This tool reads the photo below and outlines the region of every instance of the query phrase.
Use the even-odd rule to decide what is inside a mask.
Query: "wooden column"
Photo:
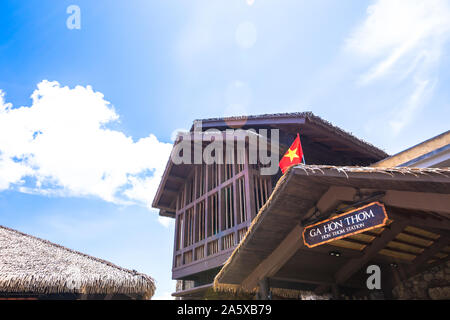
[[[263,278],[263,279],[259,281],[259,298],[262,300],[267,300],[269,299],[269,295],[270,289],[269,282],[268,278]]]
[[[173,254],[173,268],[175,267],[176,255],[177,247],[177,243],[179,236],[180,236],[178,232],[179,232],[179,216],[176,212],[175,217],[175,235],[174,239]]]
[[[222,196],[222,192],[223,188],[219,188],[218,191],[218,204],[217,208],[218,214],[218,224],[219,228],[218,233],[220,235],[222,231],[222,227],[223,215]],[[218,186],[222,185],[222,171],[219,164],[218,166],[217,164],[218,178]],[[222,244],[222,240],[223,239],[219,238],[218,243],[219,251],[222,251],[223,247]]]
[[[238,221],[238,211],[237,198],[238,200],[236,189],[237,191],[236,185],[236,181],[235,177],[236,173],[235,170],[235,166],[233,166],[233,181],[232,185],[233,195],[233,206],[234,210],[233,211],[234,217],[234,221],[233,228],[235,229],[234,234],[234,244],[235,246],[238,242],[238,231],[236,225],[237,227]]]
[[[206,195],[205,200],[205,239],[209,238],[208,237],[209,214],[208,210],[209,202],[208,190],[209,186],[208,181],[208,167],[205,163],[201,165],[204,166],[205,170],[205,176],[201,177],[204,179],[204,191]],[[209,242],[205,241],[204,250],[204,256],[206,259],[207,255],[208,243]],[[212,230],[211,228],[211,232],[212,234]]]
[[[384,298],[387,300],[393,300],[394,298],[393,294],[393,290],[396,285],[395,277],[394,273],[396,268],[386,264],[384,264],[380,266],[381,270],[381,289],[383,293]]]
[[[336,273],[335,277],[338,284],[342,284],[346,281],[355,273],[367,263],[382,249],[402,231],[407,224],[404,221],[400,222],[394,221],[390,226],[386,227],[386,230],[382,233],[380,237],[375,239],[370,246],[366,247],[363,253],[362,257],[350,260]]]
[[[194,220],[193,233],[194,231],[193,239],[193,243],[199,241],[199,228],[198,217],[199,213],[197,211],[197,200],[196,202],[197,196],[197,190],[198,186],[197,181],[198,168],[195,164],[194,166],[193,181],[192,189],[194,206],[193,207],[193,214]]]
[[[257,286],[258,282],[265,278],[274,276],[297,251],[305,245],[300,235],[303,233],[303,227],[297,224],[293,229],[273,252],[252,271],[242,283],[242,287],[248,290],[251,290]]]
[[[331,286],[333,298],[335,300],[341,300],[340,291],[340,289],[338,285],[336,284],[334,284]]]
[[[180,226],[180,247],[180,251],[184,249],[185,248],[186,238],[186,211],[184,208],[179,215],[182,215],[183,222]]]
[[[433,258],[435,254],[436,254],[442,250],[450,244],[450,238],[442,234],[429,248],[425,249],[423,253],[415,258],[412,262],[412,264],[406,268],[406,274],[408,278],[413,276],[425,270],[428,266],[427,261]]]

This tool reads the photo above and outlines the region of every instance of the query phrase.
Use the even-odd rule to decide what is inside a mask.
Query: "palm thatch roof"
[[[90,295],[88,294],[112,295],[116,294],[135,295],[149,300],[155,292],[155,284],[153,279],[147,275],[119,267],[111,263],[64,247],[53,243],[0,225],[0,293],[54,294],[64,294],[69,293]]]
[[[320,163],[324,163],[339,164],[332,162],[321,162],[326,158],[326,154],[333,153],[333,159],[342,158],[343,153],[355,157],[364,162],[356,162],[360,165],[367,165],[388,157],[386,152],[321,118],[308,111],[309,112],[302,112],[267,114],[213,118],[194,120],[190,133],[196,131],[201,127],[203,132],[209,129],[215,129],[224,130],[230,128],[237,128],[244,130],[263,128],[276,128],[286,132],[300,132],[302,141],[302,146],[304,151],[309,145],[306,140],[311,137],[311,151],[316,150],[312,145],[317,146],[317,142],[320,147],[326,144],[326,152],[319,152]],[[193,166],[184,164],[175,165],[170,158],[167,163],[159,186],[152,203],[152,207],[160,209],[160,215],[173,218],[175,217],[174,199],[176,195],[176,191],[180,189]],[[288,146],[281,144],[280,147],[284,149],[283,153],[287,150]],[[173,147],[180,141],[176,140]],[[335,157],[337,151],[339,156]],[[322,139],[319,143],[317,139]]]

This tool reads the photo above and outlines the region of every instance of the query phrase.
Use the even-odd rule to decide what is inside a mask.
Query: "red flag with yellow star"
[[[286,173],[285,172],[289,167],[303,162],[303,153],[300,138],[298,132],[296,138],[291,146],[281,159],[279,163],[279,167],[281,168],[282,173]]]

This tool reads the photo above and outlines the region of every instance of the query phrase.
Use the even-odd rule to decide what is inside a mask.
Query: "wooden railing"
[[[248,228],[246,227],[244,228],[243,228],[239,230],[238,231],[238,241],[240,242],[244,237],[248,230]]]
[[[226,250],[234,246],[235,244],[235,233],[231,233],[223,237],[222,238],[222,246],[223,250]]]

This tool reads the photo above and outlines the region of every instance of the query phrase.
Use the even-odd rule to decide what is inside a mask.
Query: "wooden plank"
[[[252,171],[248,160],[248,156],[246,153],[246,158],[244,170],[245,184],[245,193],[247,208],[247,220],[252,221],[253,219],[256,215],[257,214],[254,202],[252,198],[254,188],[253,177],[253,169]]]
[[[230,255],[233,249],[233,248],[227,249],[229,250],[220,251],[213,256],[209,256],[209,257],[205,259],[201,259],[193,262],[188,265],[180,266],[182,267],[172,269],[172,279],[178,279],[194,274],[204,271],[212,269],[223,265]]]
[[[414,243],[412,243],[398,239],[396,239],[392,241],[395,243],[397,243],[412,247],[419,249],[424,249],[429,248],[426,246]]]
[[[334,279],[330,276],[325,275],[309,274],[299,274],[299,277],[294,279],[289,277],[286,277],[282,275],[280,276],[277,275],[274,277],[269,278],[272,279],[286,282],[306,284],[323,285],[330,285],[334,284]]]
[[[251,290],[256,287],[259,281],[265,277],[270,277],[274,275],[298,250],[304,246],[301,235],[303,231],[303,227],[297,224],[293,229],[273,252],[255,268],[251,274],[242,282],[242,286],[247,289]]]
[[[258,298],[261,300],[268,300],[269,298],[270,287],[269,284],[269,280],[268,278],[264,278],[259,281],[259,293]]]
[[[354,151],[353,149],[346,147],[331,147],[331,150],[334,151],[339,152],[343,152]]]
[[[166,193],[170,196],[177,196],[179,191],[179,190],[172,189],[168,188],[165,188],[164,191]]]
[[[284,118],[279,117],[267,118],[258,118],[236,119],[231,119],[223,120],[219,119],[217,120],[203,121],[202,126],[205,129],[209,128],[232,127],[236,127],[258,125],[258,126],[267,125],[267,126],[272,125],[279,127],[279,125],[284,125],[293,124],[297,125],[305,123],[305,117],[300,117],[296,118],[291,116],[288,116]]]
[[[325,142],[336,141],[335,138],[331,137],[312,137],[310,140],[313,142]]]
[[[450,238],[445,236],[441,236],[438,240],[435,241],[433,245],[432,245],[421,254],[417,258],[413,260],[412,264],[407,270],[408,276],[412,276],[418,273],[427,263],[434,255],[438,253],[450,244]]]
[[[193,242],[196,242],[200,240],[199,237],[199,217],[200,213],[198,211],[198,205],[197,203],[194,207],[194,213],[193,211],[194,218],[194,222],[193,231],[195,235],[193,238]],[[197,200],[197,191],[198,185],[197,180],[198,170],[198,166],[194,166],[193,182],[193,186],[191,185],[193,196],[193,201]]]
[[[169,180],[176,183],[181,184],[183,184],[185,181],[185,177],[178,176],[173,174],[169,174],[171,175],[167,176],[167,180]]]
[[[205,294],[208,289],[212,288],[213,284],[211,283],[208,284],[199,286],[184,290],[182,290],[175,292],[171,294],[174,297],[188,297],[191,295],[200,296],[203,294]]]
[[[225,212],[224,200],[222,196],[222,190],[224,189],[220,189],[217,194],[218,199],[217,204],[217,211],[218,231],[219,235],[224,229],[223,227],[224,217]],[[219,238],[218,245],[219,243],[219,251],[222,251],[223,249],[222,242]],[[219,172],[219,176],[221,176],[220,174],[220,170]]]
[[[438,219],[431,216],[422,218],[415,216],[410,216],[395,210],[389,210],[388,215],[390,217],[400,219],[407,220],[411,226],[422,228],[431,228],[445,230],[450,230],[450,219]],[[415,237],[423,238],[422,236],[414,234]],[[431,238],[427,240],[432,240]]]
[[[391,241],[406,227],[406,223],[402,222],[398,222],[394,221],[383,233],[380,237],[375,239],[370,246],[366,247],[361,258],[349,260],[335,275],[337,285],[338,284],[342,284],[346,281],[355,273],[376,256],[379,251],[384,248]]]
[[[334,209],[340,202],[345,201],[353,201],[356,194],[356,189],[348,187],[331,186],[322,196],[317,203],[317,207],[321,213],[325,213],[329,211]]]
[[[179,229],[179,220],[181,216],[177,216],[175,220],[175,232],[173,248],[173,261],[172,268],[175,268],[176,264],[175,260],[176,260],[177,245],[177,241],[178,241],[180,235],[179,234],[180,230]]]
[[[318,215],[322,216],[327,213],[336,208],[338,204],[344,201],[353,201],[356,194],[357,193],[355,188],[345,187],[331,186],[321,197],[317,203],[315,208],[312,208],[305,216],[304,221],[309,219],[313,217],[313,215],[318,214],[314,211],[317,209],[319,211]]]

